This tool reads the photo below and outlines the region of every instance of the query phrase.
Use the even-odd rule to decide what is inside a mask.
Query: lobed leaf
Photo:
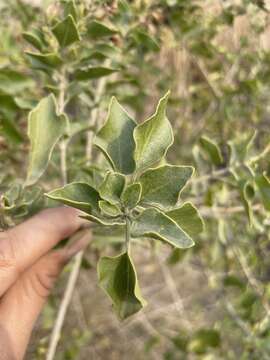
[[[80,182],[74,182],[69,184],[68,184],[63,187],[56,189],[46,194],[45,195],[51,199],[56,200],[64,204],[75,208],[83,211],[87,213],[91,213],[92,211],[99,212],[99,203],[100,197],[98,192],[91,186],[86,183]]]
[[[134,154],[134,158],[136,163],[136,167],[137,171],[142,171],[161,160],[165,156],[168,149],[173,143],[173,134],[172,130],[171,125],[166,116],[166,107],[168,99],[169,91],[164,97],[160,99],[158,106],[154,115],[144,122],[136,127],[134,131],[134,138],[136,146]]]
[[[133,263],[130,257],[126,252],[116,257],[104,257],[99,260],[98,267],[98,273],[99,283],[102,288],[112,300],[114,309],[121,320],[126,318],[141,310],[146,303],[142,297],[138,283],[136,271]]]
[[[80,40],[80,38],[76,24],[71,14],[69,14],[64,20],[59,22],[53,27],[52,32],[56,38],[60,46],[63,47],[69,46],[75,42]]]
[[[141,213],[132,223],[131,228],[131,233],[133,237],[141,237],[145,236],[150,237],[164,241],[178,248],[188,248],[194,245],[193,241],[188,234],[183,231],[174,220],[162,212],[154,208],[148,208]]]
[[[166,213],[167,217],[168,216],[176,222],[180,227],[182,229],[191,237],[195,236],[202,232],[204,228],[204,223],[198,211],[191,202],[187,202],[180,206],[180,207],[167,212]]]
[[[56,102],[54,96],[52,94],[47,97],[43,98],[33,110],[29,113],[28,126],[28,134],[31,143],[30,152],[30,157],[26,181],[26,185],[30,185],[36,182],[42,175],[46,169],[50,159],[53,150],[60,137],[65,133],[67,125],[67,119],[64,114],[58,115],[56,109]]]
[[[159,167],[147,170],[139,179],[139,181],[142,186],[141,202],[145,204],[156,205],[162,208],[166,208],[170,207],[175,206],[178,200],[180,194],[187,182],[193,174],[194,168],[189,166],[176,166],[167,164]]]
[[[133,131],[136,125],[135,122],[121,106],[115,98],[113,97],[110,104],[108,116],[105,123],[101,129],[100,129],[95,138],[94,143],[104,154],[112,165],[113,169],[124,174],[129,174],[133,172],[135,168],[135,165],[133,157],[133,152],[135,147],[135,143],[133,139]]]

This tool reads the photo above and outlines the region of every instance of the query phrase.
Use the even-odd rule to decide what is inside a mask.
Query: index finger
[[[18,271],[23,271],[28,267],[35,263],[41,256],[45,254],[57,244],[61,240],[73,234],[82,225],[82,220],[78,215],[78,211],[72,208],[66,207],[59,207],[57,208],[47,209],[34,216],[28,220],[2,234],[2,241],[0,238],[0,250],[2,253],[2,257],[13,263]]]

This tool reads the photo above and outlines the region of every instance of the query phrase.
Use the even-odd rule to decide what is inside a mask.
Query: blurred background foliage
[[[94,131],[103,123],[110,97],[114,94],[140,121],[151,113],[158,98],[170,88],[171,94],[168,106],[168,116],[174,127],[175,143],[167,157],[176,164],[195,165],[196,173],[184,194],[184,200],[193,200],[205,221],[205,229],[192,249],[172,251],[162,243],[155,247],[145,242],[138,242],[134,252],[143,294],[148,298],[149,304],[143,311],[122,323],[118,322],[110,308],[109,302],[97,286],[95,267],[99,254],[120,246],[118,235],[95,229],[94,243],[85,255],[80,276],[66,320],[56,359],[205,359],[270,359],[270,288],[269,284],[270,188],[268,177],[270,173],[269,150],[270,35],[269,4],[262,0],[188,0],[59,1],[0,0],[0,189],[1,193],[0,216],[2,228],[11,226],[50,204],[41,194],[58,186],[61,178],[60,151],[55,150],[46,173],[36,186],[23,189],[29,149],[27,134],[27,114],[49,92],[59,95],[59,74],[63,74],[63,59],[67,93],[65,107],[71,122],[68,136],[67,161],[69,178],[98,182],[99,164],[103,161],[91,146]],[[49,338],[69,271],[67,267],[37,326],[27,359],[45,359]],[[81,40],[69,49],[60,49],[51,30],[60,18],[69,14],[74,18]]]

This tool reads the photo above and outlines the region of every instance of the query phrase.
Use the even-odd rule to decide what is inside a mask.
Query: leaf
[[[136,29],[132,32],[132,36],[138,45],[140,45],[144,48],[148,50],[156,52],[160,50],[160,47],[156,40],[145,31],[140,29]]]
[[[74,0],[72,0],[67,2],[66,3],[64,9],[64,15],[65,17],[69,15],[71,15],[73,18],[75,22],[77,19],[77,10]]]
[[[135,167],[133,156],[135,145],[133,138],[133,131],[136,125],[135,122],[121,106],[114,96],[111,100],[109,107],[108,115],[104,125],[98,132],[95,138],[94,143],[104,154],[112,165],[113,169],[124,174],[129,174],[133,172]]]
[[[113,217],[121,215],[121,211],[117,205],[114,205],[104,200],[100,200],[99,203],[99,207],[102,213],[104,213],[105,216],[111,216]]]
[[[162,208],[166,208],[170,207],[175,206],[178,200],[180,194],[187,182],[193,174],[194,168],[189,166],[176,166],[167,164],[156,168],[150,169],[143,173],[139,180],[142,186],[141,202],[147,204],[156,205]]]
[[[238,181],[238,183],[239,189],[242,202],[247,216],[249,221],[249,225],[252,226],[253,224],[253,211],[251,203],[251,201],[254,196],[254,189],[253,187],[248,180],[242,179]]]
[[[142,297],[138,283],[136,271],[133,263],[127,252],[115,257],[104,257],[99,260],[97,271],[98,273],[99,284],[102,288],[112,300],[114,309],[121,320],[125,319],[142,309],[142,308],[146,303]]]
[[[125,225],[125,221],[118,217],[112,218],[110,218],[105,216],[99,215],[101,214],[96,215],[92,214],[87,214],[89,215],[81,216],[80,217],[86,220],[91,221],[97,223],[101,225],[107,226],[124,225]]]
[[[0,129],[1,133],[3,133],[8,140],[16,144],[17,144],[21,143],[24,139],[20,132],[20,131],[16,126],[12,120],[7,117],[4,117],[0,116]]]
[[[230,163],[232,164],[239,163],[243,163],[246,159],[248,155],[256,136],[256,131],[253,131],[253,132],[237,136],[234,140],[228,141],[228,143],[230,150]]]
[[[53,27],[52,32],[56,38],[60,46],[63,47],[69,46],[75,42],[80,40],[80,37],[77,28],[76,24],[71,14],[69,14],[64,20],[59,22]]]
[[[74,76],[76,80],[81,81],[87,81],[93,79],[95,79],[110,75],[113,73],[120,71],[117,69],[106,67],[101,66],[97,66],[95,67],[89,67],[85,69],[82,70],[80,69],[76,71],[75,70]]]
[[[204,228],[204,223],[197,209],[190,202],[186,202],[180,207],[170,211],[166,212],[166,215],[170,217],[172,219],[191,237],[195,236],[202,232]]]
[[[33,68],[39,70],[47,72],[57,68],[61,65],[62,65],[62,61],[61,59],[57,54],[53,53],[42,54],[29,52],[26,52],[26,55],[29,59]]]
[[[162,212],[156,209],[152,208],[148,208],[141,213],[132,223],[131,228],[131,233],[133,237],[141,237],[145,236],[150,237],[157,239],[162,240],[178,248],[188,248],[194,245],[193,241],[177,224],[177,223]]]
[[[113,28],[108,26],[105,24],[94,20],[89,23],[87,28],[87,32],[89,36],[95,39],[99,38],[106,37],[114,35],[117,31],[117,30]]]
[[[173,134],[172,130],[171,125],[166,116],[166,108],[169,92],[159,101],[155,114],[147,120],[141,124],[136,127],[134,131],[134,138],[136,146],[134,156],[136,164],[136,168],[138,171],[142,171],[161,160],[161,158],[165,156],[168,149],[173,143]]]
[[[28,124],[28,134],[31,143],[29,164],[26,182],[26,185],[31,185],[39,179],[46,169],[50,159],[53,150],[56,144],[65,131],[67,126],[67,119],[64,114],[58,115],[56,111],[56,102],[54,96],[52,94],[47,97],[43,98],[33,110],[29,113]]]
[[[7,67],[3,67],[5,68],[0,68],[0,90],[4,92],[6,94],[14,95],[15,94],[20,93],[24,90],[33,86],[34,82],[33,82],[32,78],[27,75],[11,69]]]
[[[264,174],[256,176],[255,181],[260,193],[263,205],[265,209],[265,210],[270,211],[270,181],[265,172]]]
[[[213,141],[207,137],[206,136],[202,136],[199,141],[202,148],[214,165],[219,166],[223,164],[224,160],[220,149],[218,145]]]
[[[23,38],[30,44],[38,50],[41,51],[46,43],[44,39],[43,33],[39,30],[38,29],[34,29],[30,32],[23,32]]]
[[[56,189],[46,194],[45,195],[49,198],[60,202],[64,204],[75,208],[83,211],[87,213],[91,213],[93,211],[99,212],[99,204],[100,197],[98,192],[94,188],[89,185],[85,183],[79,182],[75,182],[68,184],[63,187]]]
[[[141,197],[142,189],[142,187],[140,183],[134,183],[129,185],[128,185],[124,191],[121,196],[121,199],[124,205],[130,209],[134,208],[139,202]]]
[[[100,186],[99,189],[100,196],[105,200],[106,200],[112,204],[116,204],[120,202],[120,198],[125,186],[125,177],[121,174],[112,172],[108,172],[104,180]]]

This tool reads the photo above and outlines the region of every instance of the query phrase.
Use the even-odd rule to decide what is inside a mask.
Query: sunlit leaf
[[[142,236],[151,237],[157,239],[162,240],[176,247],[181,248],[188,248],[194,245],[194,243],[190,236],[181,229],[174,220],[169,217],[165,214],[158,210],[153,208],[148,208],[141,213],[132,223],[131,229],[133,237],[144,237]]]
[[[108,172],[105,177],[99,188],[99,192],[101,197],[105,200],[106,200],[112,204],[116,204],[120,202],[120,198],[125,186],[125,177],[121,174],[112,172]]]
[[[180,193],[192,175],[194,170],[193,167],[187,166],[175,166],[167,164],[159,167],[147,170],[139,179],[140,184],[142,185],[142,189],[141,202],[146,204],[155,205],[165,208],[175,206],[179,198]]]
[[[69,14],[64,20],[59,22],[53,27],[52,31],[61,47],[65,47],[70,45],[77,41],[81,40],[80,39],[76,24],[72,16],[72,15]]]
[[[99,211],[99,204],[100,197],[98,192],[94,188],[89,185],[85,183],[79,182],[75,182],[66,185],[63,187],[54,190],[46,194],[48,198],[55,200],[64,204],[78,209],[83,211],[90,214],[93,210],[97,212]]]
[[[133,138],[133,131],[136,125],[134,121],[122,107],[114,97],[113,97],[110,104],[107,118],[102,128],[100,129],[95,138],[94,143],[102,151],[109,161],[114,169],[124,174],[129,174],[133,172],[135,167],[133,156],[135,145]]]
[[[167,217],[168,216],[172,219],[188,234],[192,237],[197,235],[203,231],[204,225],[203,221],[198,211],[194,206],[194,205],[189,202],[186,202],[181,206],[173,210],[166,212]]]
[[[95,79],[110,75],[120,70],[112,68],[107,67],[99,66],[93,67],[95,66],[93,66],[85,69],[80,69],[75,72],[74,76],[76,80],[83,81],[87,81],[93,79]]]
[[[95,39],[99,38],[106,37],[114,35],[117,31],[117,30],[101,22],[94,20],[90,22],[87,27],[87,32],[89,36]]]
[[[45,171],[49,162],[53,150],[60,137],[65,133],[67,126],[67,119],[65,115],[61,114],[57,114],[56,103],[55,99],[53,95],[49,95],[48,97],[42,99],[36,107],[30,112],[28,122],[28,134],[31,144],[30,153],[30,157],[27,175],[26,184],[30,185],[36,182]]]
[[[168,149],[173,143],[173,134],[172,130],[171,125],[166,116],[166,107],[168,99],[169,93],[167,93],[159,102],[155,114],[147,120],[141,124],[136,127],[134,131],[134,137],[136,145],[134,156],[136,164],[136,168],[138,171],[142,171],[161,160],[161,158],[165,156]]]

